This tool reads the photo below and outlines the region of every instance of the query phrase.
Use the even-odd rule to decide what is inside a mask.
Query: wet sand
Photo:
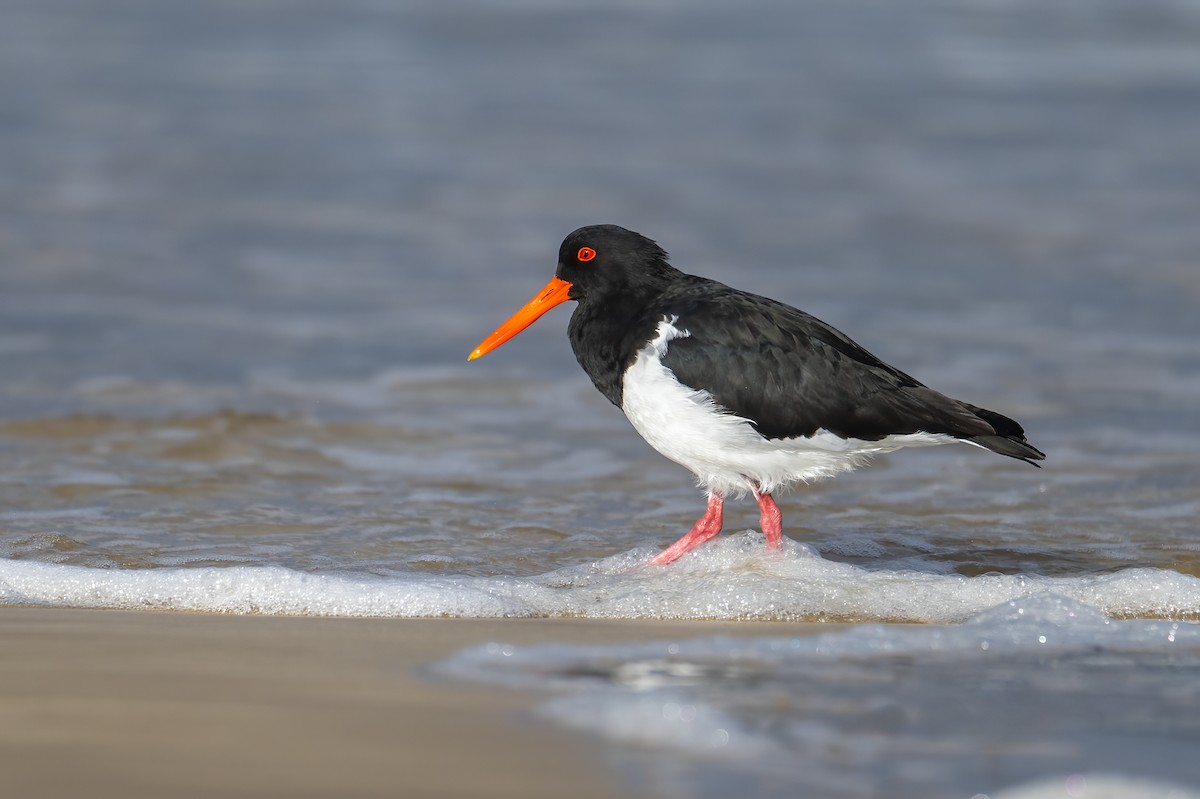
[[[432,680],[419,669],[466,646],[495,640],[517,644],[552,641],[568,643],[630,641],[725,634],[748,635],[830,629],[823,625],[539,619],[487,620],[389,620],[261,617],[29,608],[0,608],[0,772],[12,796],[165,797],[629,797],[606,766],[597,743],[537,722],[528,714],[538,697],[518,691]]]

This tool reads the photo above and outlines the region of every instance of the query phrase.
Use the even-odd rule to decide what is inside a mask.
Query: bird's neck
[[[568,336],[577,359],[598,390],[616,406],[622,406],[622,381],[624,372],[634,360],[641,345],[651,338],[658,321],[647,315],[647,308],[654,306],[645,297],[623,296],[611,296],[598,299],[586,299],[580,302],[572,316],[568,328]]]

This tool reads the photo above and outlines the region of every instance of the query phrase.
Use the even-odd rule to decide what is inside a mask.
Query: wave
[[[653,550],[641,547],[606,559],[528,577],[409,573],[390,575],[300,571],[272,565],[141,569],[93,568],[25,560],[0,560],[0,604],[123,609],[153,609],[248,614],[383,617],[546,617],[867,621],[954,623],[1009,600],[1044,594],[1062,595],[1113,617],[1200,619],[1200,578],[1164,569],[1134,568],[1114,573],[1057,577],[991,574],[968,576],[901,570],[875,570],[824,559],[809,547],[789,541],[783,552],[766,552],[759,534],[749,532],[726,537],[666,568],[642,565]]]

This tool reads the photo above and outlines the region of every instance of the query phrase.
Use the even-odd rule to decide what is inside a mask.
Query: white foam
[[[240,613],[412,617],[569,616],[603,618],[806,619],[955,622],[1010,600],[1050,593],[1067,597],[1111,616],[1200,617],[1200,579],[1172,571],[1140,568],[1110,574],[1063,577],[1004,575],[960,576],[911,571],[873,570],[821,558],[808,548],[790,541],[782,553],[767,552],[758,533],[742,533],[712,543],[667,568],[642,565],[652,551],[644,547],[599,561],[529,577],[410,573],[386,577],[345,573],[309,573],[277,566],[245,566],[124,570],[89,568],[23,560],[0,560],[0,603],[109,608],[141,608]]]

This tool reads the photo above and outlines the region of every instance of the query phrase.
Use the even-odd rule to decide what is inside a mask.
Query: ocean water
[[[0,500],[0,603],[62,606],[377,616],[568,616],[851,621],[863,625],[822,662],[760,656],[772,643],[714,642],[697,651],[706,674],[684,704],[737,721],[753,743],[799,746],[806,696],[852,697],[875,674],[879,701],[901,680],[914,681],[889,707],[964,706],[964,691],[1014,696],[1079,724],[1043,723],[1031,741],[1077,741],[1103,726],[1105,755],[1053,758],[1012,738],[1024,722],[999,701],[995,734],[950,738],[977,718],[933,714],[888,749],[840,711],[814,720],[818,744],[870,769],[831,797],[902,783],[913,796],[1039,796],[1038,778],[1075,791],[1179,790],[1200,780],[1179,746],[1196,745],[1195,625],[1200,619],[1200,136],[1200,4],[1192,0],[1023,2],[543,3],[212,2],[9,0],[0,4]],[[622,224],[658,239],[679,267],[806,308],[933,388],[1017,418],[1048,458],[1042,471],[964,446],[894,453],[861,472],[780,497],[789,544],[778,557],[764,551],[753,502],[727,508],[727,536],[665,570],[640,564],[688,529],[704,505],[688,474],[655,454],[592,388],[570,355],[561,308],[487,358],[467,365],[466,353],[549,279],[562,235],[597,221]],[[625,768],[671,793],[706,796],[665,728],[638,746],[659,756]],[[962,745],[1012,755],[990,775],[967,763],[932,782],[900,780],[903,764],[959,760]],[[756,754],[704,770],[770,796],[775,772],[746,776]],[[650,656],[617,648],[554,655],[563,669]],[[1041,634],[1071,641],[1053,652],[1030,642],[1010,608],[1031,607]],[[979,633],[1017,642],[995,661],[971,648]],[[1063,706],[1038,699],[1063,685],[1037,682],[1048,667],[1073,687]],[[922,649],[940,635],[963,636],[958,660]],[[911,648],[905,664],[871,654],[876,638]],[[744,658],[758,663],[762,692],[738,675]],[[622,752],[624,732],[592,728]],[[939,627],[896,630],[885,622],[933,622]],[[589,688],[553,702],[594,702]],[[640,698],[617,684],[614,703]],[[1153,637],[1172,628],[1178,647]]]

